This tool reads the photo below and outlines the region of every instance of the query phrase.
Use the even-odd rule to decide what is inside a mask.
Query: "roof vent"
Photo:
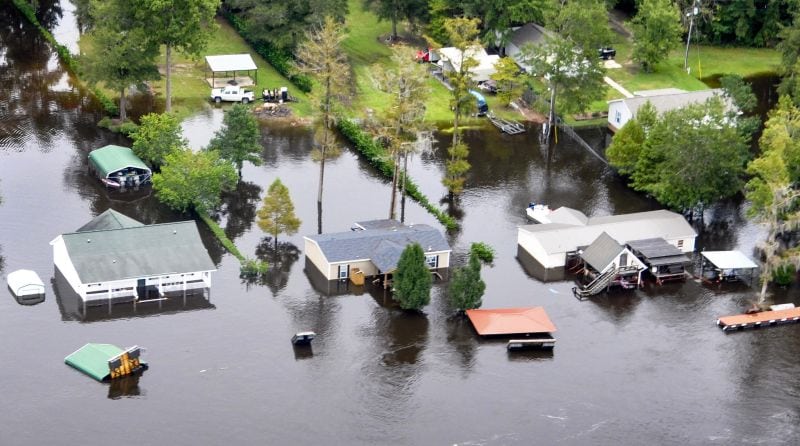
[[[177,234],[177,231],[175,230],[173,230],[173,234]]]
[[[114,259],[113,258],[112,263],[116,263],[116,259]]]
[[[90,243],[91,241],[91,239],[87,239],[87,243]]]

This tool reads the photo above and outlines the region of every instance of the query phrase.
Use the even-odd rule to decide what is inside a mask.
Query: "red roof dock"
[[[466,310],[467,315],[479,335],[483,336],[502,335],[515,335],[539,333],[551,333],[557,330],[542,307],[530,307],[524,308],[480,309]]]
[[[792,323],[800,322],[800,307],[796,308],[766,311],[753,313],[721,317],[717,320],[717,324],[725,331],[738,329],[764,327]]]

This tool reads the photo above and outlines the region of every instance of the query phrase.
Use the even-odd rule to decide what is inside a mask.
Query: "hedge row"
[[[367,159],[369,163],[387,177],[392,179],[393,173],[393,163],[387,158],[385,150],[378,144],[373,139],[370,135],[360,129],[358,125],[350,120],[342,118],[338,123],[338,128],[343,135],[352,142],[355,148]],[[407,194],[429,212],[433,215],[448,229],[455,229],[459,227],[457,221],[434,205],[427,198],[410,178],[406,178],[405,186]]]
[[[208,227],[226,249],[242,263],[246,262],[246,259],[231,240],[227,236],[222,228],[212,219],[206,214],[202,212],[198,212],[200,218]]]
[[[297,88],[306,93],[310,92],[312,88],[312,81],[307,77],[299,74],[293,73],[292,64],[292,55],[288,52],[277,49],[268,43],[256,41],[249,36],[244,21],[229,11],[223,11],[223,15],[234,28],[250,46],[282,75],[291,81]]]
[[[17,8],[27,19],[32,24],[38,29],[43,36],[55,49],[61,60],[73,74],[79,73],[79,67],[77,62],[67,47],[58,43],[50,32],[40,24],[33,8],[31,4],[24,0],[13,0],[14,4]],[[118,114],[119,110],[116,104],[99,89],[95,87],[90,87],[90,90],[102,105],[107,114],[115,115]]]

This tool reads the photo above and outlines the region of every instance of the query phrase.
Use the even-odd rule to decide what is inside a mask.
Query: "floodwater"
[[[696,444],[725,443],[795,444],[799,423],[800,325],[724,335],[714,324],[718,316],[739,313],[755,293],[746,287],[715,289],[691,281],[577,301],[571,294],[571,280],[540,282],[516,258],[516,227],[525,223],[524,207],[530,200],[574,207],[594,216],[651,209],[657,205],[627,188],[609,169],[565,137],[549,152],[538,145],[536,127],[524,136],[507,137],[491,129],[468,132],[473,168],[463,197],[455,212],[462,229],[448,236],[460,263],[472,241],[485,241],[497,249],[495,264],[482,272],[487,285],[484,308],[543,305],[557,326],[558,345],[552,353],[508,354],[502,342],[479,340],[467,322],[450,316],[443,284],[437,284],[423,314],[403,314],[381,289],[352,289],[346,284],[320,282],[304,262],[302,235],[317,233],[317,164],[310,159],[310,134],[305,128],[263,124],[263,166],[245,165],[243,184],[226,199],[218,218],[242,252],[278,261],[264,284],[241,283],[236,260],[203,231],[207,248],[217,266],[209,302],[150,304],[93,309],[83,321],[65,294],[53,292],[50,239],[79,227],[108,206],[147,223],[188,219],[163,208],[148,194],[109,194],[87,174],[86,155],[93,148],[124,141],[94,126],[98,109],[71,81],[37,33],[8,7],[0,11],[0,211],[1,276],[20,268],[34,269],[47,283],[47,300],[36,305],[20,306],[4,286],[0,291],[0,445],[59,444],[107,444],[110,438],[153,444],[599,444]],[[322,220],[324,231],[346,230],[355,221],[387,216],[390,186],[347,149],[327,166]],[[88,341],[144,346],[151,368],[141,376],[111,385],[97,383],[65,365],[62,358]],[[268,185],[278,176],[288,186],[302,224],[299,234],[281,237],[277,257],[252,219]],[[743,219],[743,203],[730,202],[707,212],[698,247],[751,251],[761,231]],[[410,173],[431,199],[442,196],[443,153],[414,158]],[[221,110],[210,108],[183,124],[193,147],[203,147],[221,121]],[[293,349],[288,339],[302,329],[319,333],[311,351]],[[409,202],[406,221],[438,225],[423,209]],[[792,301],[795,289],[776,293],[776,302]],[[602,144],[602,132],[585,133],[591,144]]]

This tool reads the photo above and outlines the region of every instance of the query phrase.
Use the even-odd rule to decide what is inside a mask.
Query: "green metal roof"
[[[155,276],[217,270],[204,246],[194,221],[182,222],[103,230],[76,232],[62,235],[70,259],[82,283],[94,283]]]
[[[88,223],[79,228],[76,232],[92,231],[96,230],[113,229],[118,229],[144,226],[144,224],[112,209],[108,209],[96,217]]]
[[[88,343],[81,348],[65,358],[65,363],[73,367],[90,376],[98,381],[103,381],[111,374],[108,365],[108,361],[112,358],[124,352],[124,350],[116,346],[109,344]]]
[[[89,161],[97,172],[106,178],[110,174],[125,168],[131,167],[144,170],[150,172],[149,168],[141,159],[136,156],[130,148],[113,145],[109,145],[94,150],[89,153]]]

